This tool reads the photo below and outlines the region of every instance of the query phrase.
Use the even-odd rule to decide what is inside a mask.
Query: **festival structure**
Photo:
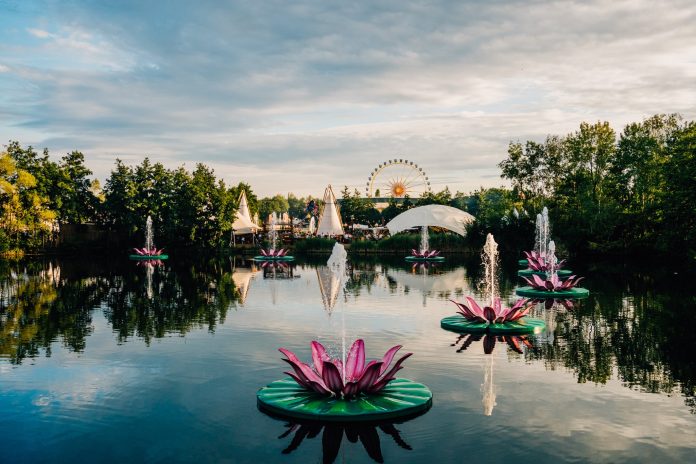
[[[391,235],[417,227],[421,228],[421,244],[419,250],[412,250],[412,255],[405,258],[409,261],[443,261],[445,257],[439,256],[439,251],[429,249],[428,226],[444,228],[466,237],[466,227],[474,221],[474,216],[459,209],[443,205],[428,205],[409,209],[392,219],[386,226]]]
[[[252,220],[245,191],[242,189],[239,200],[239,205],[238,210],[235,216],[235,219],[232,225],[232,241],[236,243],[236,235],[254,234],[260,229],[256,221]]]
[[[341,219],[340,212],[335,195],[330,184],[325,191],[323,199],[323,209],[319,218],[316,234],[318,236],[328,236],[333,237],[342,236],[345,234],[343,224]]]

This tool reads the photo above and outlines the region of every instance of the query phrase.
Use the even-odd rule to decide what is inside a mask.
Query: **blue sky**
[[[582,121],[609,120],[618,132],[624,124],[658,113],[677,112],[696,120],[696,3],[691,0],[654,2],[648,1],[384,1],[378,2],[298,1],[45,1],[0,0],[0,141],[15,140],[50,150],[56,157],[75,148],[85,153],[88,166],[103,180],[117,158],[137,163],[146,155],[171,167],[203,161],[229,182],[250,181],[260,195],[291,192],[320,195],[327,184],[361,187],[378,162],[396,157],[414,160],[429,174],[435,189],[466,190],[502,184],[496,164],[505,157],[509,140],[538,139],[575,130]]]

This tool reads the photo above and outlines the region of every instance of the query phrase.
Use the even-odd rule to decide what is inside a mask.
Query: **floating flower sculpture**
[[[536,275],[532,275],[531,278],[523,277],[521,278],[534,289],[541,291],[552,292],[567,291],[576,287],[585,278],[583,277],[576,278],[574,274],[562,282],[555,273],[554,275],[547,279],[543,279]]]
[[[528,252],[523,252],[527,259],[527,262],[529,269],[539,272],[548,272],[550,269],[548,265],[544,256],[539,253],[535,251]],[[562,260],[557,262],[555,268],[557,270],[562,268],[566,261],[567,260]]]
[[[440,251],[436,250],[426,250],[422,252],[421,252],[414,249],[411,250],[412,256],[413,256],[417,258],[426,258],[424,259],[437,257],[440,253]]]
[[[148,248],[144,247],[142,248],[134,248],[134,250],[138,255],[145,256],[155,256],[162,255],[164,249]]]
[[[489,324],[500,324],[517,321],[528,314],[533,305],[531,304],[529,300],[524,298],[520,299],[510,308],[502,308],[500,297],[496,297],[492,306],[486,306],[482,308],[478,305],[474,299],[470,297],[466,297],[468,305],[451,300],[459,309],[458,313],[468,320],[474,322],[481,322]]]
[[[288,250],[282,248],[278,250],[271,249],[267,251],[263,249],[261,249],[261,253],[264,257],[273,258],[278,258],[283,257],[287,255]]]
[[[282,359],[293,368],[294,373],[286,372],[301,386],[307,389],[323,395],[347,399],[353,399],[363,395],[368,395],[378,393],[391,381],[395,379],[394,374],[402,369],[401,364],[413,353],[408,353],[397,360],[393,367],[389,367],[395,355],[402,346],[398,345],[393,347],[386,352],[381,361],[372,360],[365,365],[365,348],[363,339],[358,339],[352,344],[347,357],[345,367],[340,359],[331,359],[323,345],[316,341],[311,342],[313,367],[301,362],[293,352],[283,348],[278,349],[288,359]]]

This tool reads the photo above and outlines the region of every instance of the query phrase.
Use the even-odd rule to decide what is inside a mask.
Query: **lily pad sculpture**
[[[485,306],[481,308],[473,298],[466,296],[467,304],[451,300],[459,308],[458,315],[447,317],[441,320],[441,327],[447,330],[463,333],[476,333],[509,334],[537,333],[542,331],[545,327],[545,323],[541,320],[526,317],[533,305],[528,299],[519,299],[511,308],[503,308],[499,297],[495,298],[492,306]]]
[[[133,248],[135,254],[128,255],[132,259],[137,259],[152,260],[156,259],[158,260],[167,259],[169,256],[163,253],[164,249],[150,248],[145,247],[141,248]]]
[[[536,275],[532,275],[531,278],[521,277],[529,286],[524,287],[517,289],[516,293],[521,296],[535,298],[571,299],[586,298],[589,294],[589,290],[577,286],[584,278],[573,275],[562,281],[555,273],[551,277],[544,279]]]
[[[259,261],[287,261],[294,260],[294,256],[287,255],[288,250],[282,248],[278,250],[272,249],[266,250],[260,249],[261,255],[254,257],[254,260]]]
[[[402,369],[401,365],[412,353],[405,354],[390,366],[401,345],[395,346],[388,350],[380,361],[372,360],[366,364],[364,340],[358,339],[351,346],[344,365],[341,359],[332,359],[322,344],[316,341],[311,342],[313,367],[304,363],[292,352],[283,348],[278,349],[285,357],[284,361],[292,367],[292,371],[285,372],[290,378],[274,382],[260,389],[257,394],[259,406],[271,412],[296,418],[335,421],[360,421],[393,418],[409,415],[428,409],[432,401],[432,394],[426,386],[406,379],[397,379],[394,374]]]

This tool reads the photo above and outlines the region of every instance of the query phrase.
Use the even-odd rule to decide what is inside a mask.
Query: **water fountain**
[[[457,315],[446,317],[441,320],[441,327],[450,331],[469,333],[510,334],[539,333],[544,330],[545,324],[542,320],[526,317],[534,304],[526,299],[518,299],[511,308],[503,308],[501,300],[498,294],[498,247],[492,234],[488,234],[482,254],[482,258],[484,269],[484,277],[481,283],[483,298],[486,303],[483,308],[471,297],[466,297],[467,303],[460,303],[453,301],[457,306],[459,310]]]
[[[561,272],[557,270],[557,259],[555,253],[555,242],[550,240],[546,254],[547,271],[545,280],[533,273],[530,277],[520,276],[529,286],[524,287],[517,289],[516,293],[521,296],[539,299],[577,299],[589,296],[589,290],[577,286],[585,278],[572,275],[561,282],[559,274]]]
[[[425,385],[406,379],[394,377],[401,365],[412,353],[405,354],[390,367],[401,345],[389,348],[380,361],[371,361],[366,364],[365,345],[362,339],[355,340],[347,351],[344,313],[342,310],[341,358],[332,358],[322,344],[317,341],[311,341],[312,366],[304,363],[292,352],[283,348],[279,348],[293,371],[285,371],[289,378],[273,382],[257,392],[257,404],[262,410],[287,417],[339,422],[374,421],[414,415],[426,411],[432,405],[432,393]],[[327,264],[329,268],[339,281],[342,289],[345,282],[347,254],[343,245],[336,243]]]
[[[154,236],[151,216],[148,215],[146,220],[145,239],[145,246],[142,248],[134,248],[135,254],[129,255],[130,259],[145,260],[161,260],[168,259],[168,255],[163,254],[163,249],[157,249],[154,245]]]
[[[444,261],[444,257],[440,256],[439,257],[440,251],[436,250],[430,250],[429,241],[428,226],[424,224],[421,228],[421,237],[419,250],[411,249],[411,256],[406,257],[406,261],[416,261],[439,262]]]
[[[289,261],[294,260],[294,257],[287,254],[289,250],[281,248],[282,249],[277,249],[278,238],[277,225],[278,219],[277,214],[273,211],[269,223],[269,228],[270,228],[268,236],[270,243],[270,249],[261,249],[261,255],[252,258],[256,261],[269,261],[273,260],[284,261]]]
[[[518,275],[522,277],[528,277],[535,275],[544,277],[548,276],[548,262],[550,258],[549,252],[551,232],[548,210],[545,206],[541,213],[537,215],[535,230],[535,240],[534,249],[530,252],[523,252],[526,258],[519,261],[519,265],[528,267],[527,269],[519,270]],[[554,262],[555,271],[559,277],[567,277],[572,275],[572,271],[560,268],[565,264],[565,260],[558,262]]]

